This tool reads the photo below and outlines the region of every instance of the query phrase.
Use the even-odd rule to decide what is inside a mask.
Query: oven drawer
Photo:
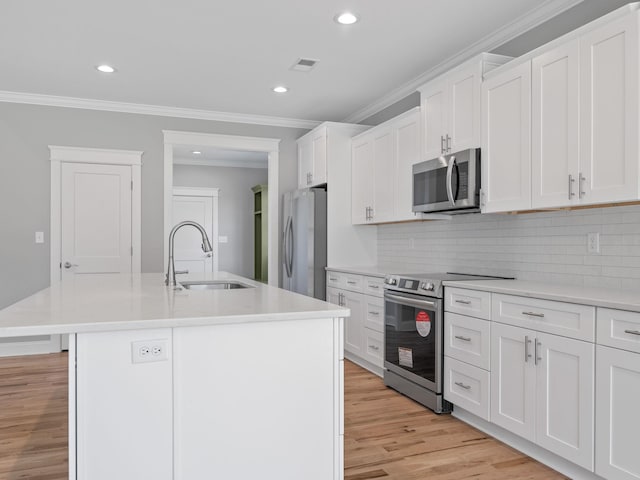
[[[490,375],[487,371],[446,356],[444,358],[444,377],[443,394],[444,398],[455,405],[472,413],[488,421],[490,420]]]
[[[384,337],[383,333],[368,328],[364,328],[365,346],[365,359],[371,363],[378,367],[383,368],[384,364]]]
[[[470,290],[447,286],[445,289],[445,311],[481,318],[487,320],[491,320],[491,293],[482,291]]]
[[[640,353],[640,313],[604,308],[597,308],[597,343],[599,344]]]
[[[489,321],[469,317],[449,312],[445,312],[445,330],[444,353],[448,356],[486,370],[490,369],[490,329],[491,325]]]
[[[364,324],[366,328],[382,333],[384,332],[384,299],[365,295],[365,299]]]
[[[382,298],[384,293],[384,279],[379,277],[364,277],[364,290],[363,288],[364,293]]]
[[[592,342],[595,340],[595,307],[562,302],[499,294],[492,294],[492,320],[498,322],[544,332]]]

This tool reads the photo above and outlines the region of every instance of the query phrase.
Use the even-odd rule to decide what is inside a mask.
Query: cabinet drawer
[[[364,293],[371,295],[382,297],[384,293],[384,289],[383,278],[375,277],[364,277]]]
[[[640,353],[640,313],[603,308],[597,308],[597,343],[599,344]]]
[[[381,298],[373,297],[369,295],[365,295],[366,300],[365,302],[364,323],[365,327],[382,333],[384,332],[384,300]]]
[[[595,307],[554,301],[498,294],[492,294],[492,320],[503,323],[544,332],[592,342],[595,340]]]
[[[449,357],[445,355],[444,360],[444,383],[443,392],[444,398],[455,405],[468,411],[488,421],[490,418],[490,406],[489,402],[490,396],[490,381],[489,372]]]
[[[487,292],[462,289],[454,287],[445,287],[445,311],[447,311],[489,320],[491,319],[491,293]]]
[[[376,366],[382,368],[384,363],[384,337],[383,333],[367,328],[364,329],[365,335],[365,358],[370,362]]]
[[[328,270],[326,280],[327,286],[337,288],[358,292],[363,292],[363,277],[360,275],[356,275]]]
[[[333,271],[327,271],[326,283],[327,287],[342,288],[344,279],[341,273]]]
[[[448,356],[486,370],[490,369],[490,322],[485,320],[464,316],[446,311],[445,316],[445,340],[444,353]]]

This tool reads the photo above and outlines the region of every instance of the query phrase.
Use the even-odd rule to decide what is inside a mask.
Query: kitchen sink
[[[212,280],[208,281],[190,281],[178,282],[183,288],[191,290],[226,290],[235,289],[254,288],[253,286],[239,282],[235,281],[221,280]]]

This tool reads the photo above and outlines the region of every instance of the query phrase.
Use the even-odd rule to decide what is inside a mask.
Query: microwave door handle
[[[455,164],[455,156],[451,156],[447,167],[446,182],[446,186],[447,196],[451,204],[451,206],[455,207],[455,199],[453,194],[452,181],[452,176],[453,168]]]

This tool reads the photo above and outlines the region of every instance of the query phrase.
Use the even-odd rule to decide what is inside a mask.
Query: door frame
[[[142,156],[144,152],[137,151],[91,148],[49,145],[50,155],[51,179],[50,245],[50,285],[60,284],[61,277],[61,172],[63,163],[75,163],[131,166],[132,175],[132,205],[131,228],[133,250],[132,255],[132,273],[141,273],[141,176]]]
[[[211,188],[189,187],[175,186],[173,189],[173,196],[207,197],[212,199],[212,213],[213,217],[212,222],[212,237],[210,241],[212,248],[212,254],[213,260],[212,267],[214,272],[219,271],[219,241],[218,237],[219,233],[218,212],[219,192],[220,188]]]
[[[245,136],[203,133],[163,130],[164,141],[164,270],[167,270],[168,254],[168,237],[172,226],[171,215],[173,192],[173,146],[212,147],[226,149],[268,153],[268,207],[269,211],[268,230],[268,270],[269,284],[278,286],[279,278],[279,189],[278,185],[279,171],[279,144],[281,140],[276,138],[250,137]]]

